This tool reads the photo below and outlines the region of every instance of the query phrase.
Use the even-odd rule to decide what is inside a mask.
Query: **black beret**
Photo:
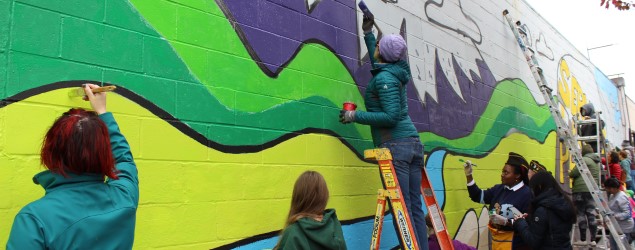
[[[535,172],[540,172],[538,171],[542,170],[546,171],[546,167],[539,163],[538,161],[532,160],[529,165],[529,169],[530,169]]]
[[[529,169],[529,165],[525,158],[519,154],[512,152],[510,152],[509,155],[508,159],[506,163],[507,164],[514,166],[522,167],[526,169]]]

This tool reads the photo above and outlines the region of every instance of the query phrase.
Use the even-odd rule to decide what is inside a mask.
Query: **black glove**
[[[353,111],[341,110],[340,113],[339,117],[339,121],[343,124],[345,124],[353,122],[355,117],[355,111]]]
[[[371,14],[370,16],[365,15],[363,16],[362,29],[365,34],[371,32],[374,24],[374,15]]]

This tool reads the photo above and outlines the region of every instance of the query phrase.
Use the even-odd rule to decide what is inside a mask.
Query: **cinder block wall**
[[[337,208],[349,249],[366,249],[369,244],[377,190],[381,185],[376,165],[363,161],[363,149],[373,148],[368,126],[339,124],[337,116],[343,101],[354,101],[363,109],[363,92],[371,76],[356,0],[215,0],[86,0],[80,1],[38,0],[0,0],[0,242],[7,242],[14,216],[23,206],[43,195],[42,188],[32,183],[31,177],[44,169],[39,163],[39,151],[43,135],[55,118],[70,107],[89,107],[84,101],[68,97],[67,92],[85,82],[116,84],[118,91],[109,95],[108,103],[130,144],[139,169],[141,194],[134,248],[191,249],[237,248],[252,249],[272,248],[287,215],[293,183],[300,173],[311,168],[326,176],[331,196],[328,207]],[[510,150],[545,164],[562,183],[567,183],[568,157],[557,144],[553,121],[512,33],[501,14],[505,8],[525,24],[550,87],[564,100],[560,108],[575,114],[584,103],[591,102],[604,113],[609,140],[619,146],[624,129],[617,103],[617,89],[564,38],[522,1],[431,1],[403,0],[396,3],[366,0],[383,33],[399,33],[408,41],[412,82],[408,85],[410,114],[426,147],[426,167],[454,238],[487,249],[486,218],[483,206],[469,201],[459,158],[479,163],[474,175],[480,186],[487,187],[499,183],[499,172]],[[382,249],[389,249],[399,244],[389,221],[383,232]]]

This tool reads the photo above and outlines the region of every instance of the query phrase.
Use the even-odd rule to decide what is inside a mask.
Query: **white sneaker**
[[[595,241],[591,241],[590,244],[591,247],[596,247],[597,243]]]

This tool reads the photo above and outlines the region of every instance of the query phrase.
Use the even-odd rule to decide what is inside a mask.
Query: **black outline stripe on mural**
[[[109,83],[103,83],[104,86],[114,85],[118,87],[114,92],[132,101],[146,109],[158,117],[167,122],[179,131],[205,146],[226,153],[236,154],[247,153],[253,153],[262,151],[274,147],[279,144],[300,135],[309,134],[322,134],[331,136],[338,139],[341,142],[361,160],[370,163],[374,163],[365,159],[354,147],[332,130],[316,128],[306,128],[295,131],[291,131],[275,139],[259,145],[226,145],[210,140],[203,135],[196,131],[188,125],[153,103],[123,86]],[[51,83],[23,91],[19,93],[0,100],[0,109],[33,96],[55,90],[59,89],[77,87],[87,83],[102,85],[102,82],[90,80],[72,80]]]

